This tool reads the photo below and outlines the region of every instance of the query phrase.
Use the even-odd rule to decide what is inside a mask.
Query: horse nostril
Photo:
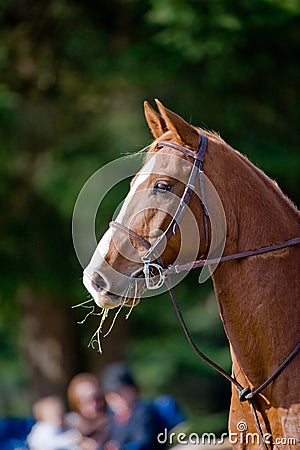
[[[92,284],[95,289],[100,291],[104,290],[106,286],[106,282],[102,276],[99,273],[95,272],[92,278]]]

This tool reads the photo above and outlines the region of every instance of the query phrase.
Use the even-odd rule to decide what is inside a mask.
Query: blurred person
[[[66,415],[66,422],[70,427],[75,428],[80,432],[83,437],[81,446],[83,450],[96,450],[100,448],[107,437],[109,418],[106,401],[99,381],[97,377],[90,373],[81,373],[74,376],[70,382],[67,390],[68,402],[72,411]]]
[[[64,417],[65,409],[62,401],[59,397],[53,396],[48,396],[40,399],[34,403],[32,409],[36,422],[27,438],[27,442],[30,450],[80,450],[81,448],[80,444],[82,439],[81,434],[77,430],[64,427]]]
[[[168,395],[161,395],[154,399],[153,403],[158,411],[167,433],[173,433],[177,434],[181,432],[187,432],[190,425],[185,414],[182,409],[178,402],[172,396]]]
[[[27,438],[32,428],[36,421],[33,417],[0,417],[0,450],[28,450]]]
[[[164,429],[158,413],[152,402],[146,401],[140,397],[139,388],[125,363],[113,363],[104,370],[102,379],[105,396],[108,405],[112,412],[112,416],[110,424],[109,433],[110,438],[103,446],[104,450],[156,450],[165,448],[165,445],[160,444],[157,439],[158,435]]]

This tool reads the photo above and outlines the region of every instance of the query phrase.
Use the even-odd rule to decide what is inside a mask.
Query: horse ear
[[[159,138],[159,137],[167,131],[167,129],[165,121],[150,105],[146,100],[144,103],[144,111],[146,120],[149,127],[155,139]]]
[[[168,129],[173,132],[178,140],[183,144],[187,145],[196,150],[198,147],[200,142],[200,138],[199,134],[195,128],[184,120],[180,116],[166,108],[159,100],[155,99],[155,101],[162,116],[166,123]]]

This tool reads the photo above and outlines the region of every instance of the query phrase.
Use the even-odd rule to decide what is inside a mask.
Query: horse
[[[83,283],[99,306],[106,309],[114,308],[122,304],[133,307],[137,305],[143,292],[160,286],[166,282],[168,268],[194,266],[186,264],[194,260],[204,266],[212,237],[212,226],[209,222],[213,206],[205,195],[209,183],[203,179],[203,173],[215,189],[221,201],[226,220],[225,240],[223,256],[216,258],[212,278],[221,318],[229,343],[232,361],[232,392],[228,426],[232,436],[232,446],[237,449],[277,448],[282,449],[295,448],[300,436],[300,391],[298,383],[300,367],[297,353],[299,349],[299,262],[299,234],[300,216],[296,207],[282,192],[277,184],[239,152],[226,143],[217,133],[195,127],[157,101],[158,112],[153,109],[148,102],[144,103],[145,118],[154,138],[146,154],[143,167],[132,180],[130,189],[117,218],[110,226],[100,241],[90,262],[84,271]]]

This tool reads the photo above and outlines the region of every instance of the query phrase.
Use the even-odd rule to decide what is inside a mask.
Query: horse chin
[[[108,292],[104,292],[106,293],[102,293],[95,298],[94,297],[95,302],[99,307],[107,309],[112,309],[118,307],[122,305],[129,307],[131,307],[135,306],[140,302],[140,298],[139,297],[135,298],[130,298],[130,297],[125,300],[124,298],[113,294]]]

